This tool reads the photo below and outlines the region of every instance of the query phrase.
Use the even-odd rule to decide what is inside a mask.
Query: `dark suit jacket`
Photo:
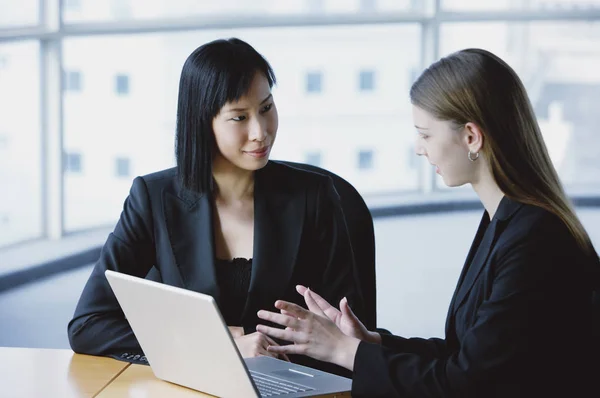
[[[95,355],[104,355],[131,361],[145,361],[142,351],[104,275],[107,269],[145,278],[154,265],[163,283],[212,295],[218,304],[221,299],[215,275],[212,199],[183,189],[178,181],[176,169],[170,169],[135,179],[118,223],[104,245],[101,255],[85,287],[68,328],[69,341],[74,352]],[[346,295],[358,312],[362,315],[362,301],[355,283],[352,253],[337,194],[329,177],[297,169],[275,162],[270,162],[255,174],[255,213],[253,266],[247,300],[242,319],[242,325],[247,333],[253,333],[259,320],[255,314],[261,309],[274,309],[273,305],[277,298],[303,304],[303,299],[295,290],[295,285],[303,284],[323,293],[330,302],[337,302]]]
[[[485,212],[468,256],[448,312],[445,339],[423,339],[382,335],[382,345],[360,342],[354,364],[353,397],[584,397],[583,389],[590,380],[589,373],[591,338],[591,304],[592,284],[597,283],[598,255],[585,256],[563,223],[556,217],[541,208],[517,203],[504,197],[491,223]],[[438,240],[453,232],[439,230],[437,234]]]

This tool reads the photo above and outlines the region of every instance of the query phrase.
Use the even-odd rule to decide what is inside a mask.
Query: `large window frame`
[[[0,28],[0,43],[24,40],[37,40],[40,44],[40,83],[41,115],[40,128],[42,147],[42,196],[43,238],[58,239],[64,236],[64,176],[63,115],[62,92],[63,82],[62,43],[64,39],[80,36],[93,36],[158,32],[192,31],[212,29],[280,27],[296,26],[300,27],[315,26],[391,24],[416,23],[421,26],[421,69],[440,57],[439,33],[441,24],[456,22],[523,22],[542,21],[555,22],[574,21],[581,22],[600,21],[600,8],[588,10],[512,10],[488,12],[453,12],[442,9],[442,0],[434,0],[421,12],[393,12],[337,13],[286,15],[269,15],[246,17],[239,15],[205,18],[201,16],[163,19],[96,22],[66,23],[62,19],[64,0],[39,0],[39,24],[32,26]],[[453,193],[440,191],[436,186],[435,172],[422,161],[420,172],[420,188],[418,194],[398,196],[390,195],[386,198],[366,198],[374,216],[394,215],[428,211],[463,210],[479,206],[474,197],[464,192]],[[600,206],[600,194],[576,193],[575,202],[584,205]]]

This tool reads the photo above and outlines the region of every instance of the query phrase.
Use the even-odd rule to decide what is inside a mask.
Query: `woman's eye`
[[[246,117],[244,116],[240,116],[232,118],[232,120],[237,121],[242,121],[246,119]]]
[[[273,104],[269,104],[267,105],[264,107],[263,107],[262,111],[263,113],[267,112],[272,109]]]

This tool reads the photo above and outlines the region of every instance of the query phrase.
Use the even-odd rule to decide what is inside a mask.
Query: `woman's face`
[[[437,120],[431,114],[419,107],[413,105],[413,118],[415,127],[418,133],[415,149],[417,155],[425,156],[432,165],[436,168],[436,172],[441,175],[446,185],[451,187],[460,186],[468,183],[472,183],[475,177],[475,170],[473,162],[469,161],[468,156],[469,148],[467,135],[463,129],[459,130],[453,129],[451,122]]]
[[[261,73],[256,73],[250,86],[247,94],[235,102],[227,102],[213,120],[212,124],[216,145],[216,156],[215,160],[220,161],[224,160],[242,169],[252,171],[260,169],[266,165],[275,140],[278,127],[278,114],[267,78]]]

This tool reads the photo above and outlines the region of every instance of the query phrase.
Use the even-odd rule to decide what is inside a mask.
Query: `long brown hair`
[[[439,120],[449,121],[458,127],[470,122],[475,123],[484,133],[484,145],[482,150],[485,155],[496,182],[505,195],[516,201],[541,207],[559,217],[566,225],[582,249],[587,253],[593,250],[589,237],[577,216],[564,190],[548,153],[531,104],[521,80],[511,67],[498,57],[487,51],[479,49],[467,49],[452,54],[437,61],[424,71],[411,88],[410,95],[412,104],[427,111]]]

